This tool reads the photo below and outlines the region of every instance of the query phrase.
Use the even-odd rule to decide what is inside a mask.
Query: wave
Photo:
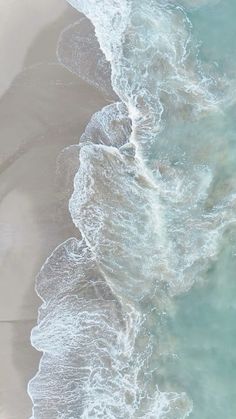
[[[147,356],[147,350],[143,343],[137,350],[137,334],[141,328],[140,314],[130,305],[123,306],[109,287],[105,276],[94,256],[83,240],[71,238],[57,248],[45,263],[37,279],[37,293],[44,302],[39,312],[38,326],[32,331],[32,344],[43,353],[38,374],[29,384],[29,391],[34,403],[33,417],[42,418],[57,418],[120,417],[133,417],[138,409],[142,418],[142,410],[147,410],[145,417],[152,417],[152,412],[159,412],[161,418],[167,418],[166,411],[173,411],[174,417],[182,417],[184,397],[174,393],[162,394],[155,389],[155,396],[148,398],[148,407],[144,404],[147,397],[147,384],[142,378],[144,366]]]
[[[108,99],[116,99],[116,95],[115,95],[111,85],[111,68],[99,46],[97,39],[96,39],[93,26],[88,19],[84,17],[65,28],[62,32],[58,41],[57,52],[58,61],[69,70],[91,85],[99,89]]]
[[[157,0],[146,1],[110,0],[69,0],[68,2],[91,20],[102,52],[97,52],[96,40],[83,19],[66,29],[61,35],[58,46],[58,55],[61,63],[115,100],[114,91],[120,100],[107,106],[93,116],[78,144],[67,149],[65,156],[73,156],[69,179],[75,175],[73,191],[69,204],[70,214],[81,235],[81,240],[73,238],[60,245],[47,260],[37,279],[36,289],[43,302],[39,312],[38,325],[32,330],[32,344],[43,353],[38,374],[29,384],[29,393],[33,402],[33,419],[115,418],[180,419],[191,415],[192,404],[179,382],[177,389],[172,382],[160,385],[160,360],[162,356],[160,319],[170,309],[173,297],[190,289],[200,278],[217,256],[225,230],[234,222],[235,198],[233,190],[217,192],[215,186],[215,169],[220,170],[221,159],[210,138],[201,142],[199,133],[204,132],[209,118],[223,120],[222,111],[228,97],[228,81],[204,65],[192,40],[192,26],[185,8],[175,1]],[[188,128],[196,125],[196,141],[189,141]],[[168,340],[164,353],[174,357],[174,349]],[[92,79],[94,63],[98,59],[98,70]],[[185,6],[191,7],[193,2],[185,1]]]

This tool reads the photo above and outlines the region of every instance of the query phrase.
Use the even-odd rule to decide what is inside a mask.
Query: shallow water
[[[64,30],[59,40],[57,54],[62,65],[103,92],[109,104],[93,116],[78,144],[67,149],[62,156],[68,156],[69,180],[74,186],[69,204],[70,214],[81,235],[81,240],[71,239],[60,245],[45,263],[37,279],[36,290],[43,302],[39,312],[38,325],[32,330],[32,344],[43,353],[38,375],[29,383],[29,391],[34,404],[33,417],[42,419],[53,418],[150,418],[171,419],[186,418],[233,418],[235,410],[234,387],[236,358],[234,353],[235,241],[236,174],[235,153],[235,69],[234,46],[227,43],[234,35],[233,2],[173,1],[142,1],[70,0],[69,2],[92,21],[96,31],[88,30],[85,18]],[[99,62],[93,78],[94,60]],[[98,41],[103,52],[98,52]]]
[[[175,382],[177,386],[188,388],[188,392],[194,404],[194,410],[190,417],[194,418],[233,418],[236,410],[235,391],[236,360],[235,353],[236,336],[235,329],[236,294],[235,273],[236,266],[235,257],[235,248],[230,241],[226,241],[217,262],[214,263],[201,284],[196,286],[191,292],[177,299],[175,315],[170,319],[168,326],[175,337],[175,345],[176,357],[173,362],[169,364],[167,378],[171,382]]]

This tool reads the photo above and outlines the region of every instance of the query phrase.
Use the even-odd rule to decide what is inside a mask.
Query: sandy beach
[[[0,258],[0,326],[1,330],[0,361],[0,419],[25,419],[31,416],[31,402],[27,394],[27,382],[36,373],[40,356],[30,345],[30,332],[36,321],[38,308],[40,301],[34,291],[35,277],[44,261],[55,247],[69,237],[78,235],[70,219],[67,208],[68,193],[58,183],[56,174],[58,156],[63,148],[77,142],[91,115],[106,103],[102,95],[57,63],[56,54],[57,40],[62,30],[69,24],[78,19],[78,14],[62,0],[41,0],[40,3],[27,0],[6,2],[1,1],[0,36],[0,52],[2,65],[0,71]]]
[[[115,0],[0,0],[0,350],[0,419],[59,419],[100,418],[235,419],[236,336],[235,329],[236,305],[236,217],[236,171],[235,30],[236,2],[212,0]]]
[[[0,18],[0,46],[1,66],[0,89],[0,96],[7,89],[14,78],[22,69],[27,52],[33,40],[45,26],[56,19],[65,11],[66,7],[65,1],[61,0],[51,0],[49,1],[43,0],[39,2],[32,2],[29,0],[21,0],[20,2],[16,0],[9,0],[6,2],[2,0],[0,2],[1,11]]]

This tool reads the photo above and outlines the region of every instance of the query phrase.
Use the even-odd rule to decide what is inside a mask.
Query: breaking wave
[[[220,156],[221,139],[216,147],[211,135],[207,131],[207,122],[213,119],[224,125],[223,111],[229,96],[229,82],[209,65],[200,60],[198,50],[192,39],[192,27],[186,8],[196,6],[196,2],[186,0],[182,2],[159,0],[69,0],[69,3],[90,19],[95,29],[96,38],[86,17],[65,29],[60,38],[57,51],[60,62],[83,79],[98,88],[113,102],[92,117],[78,145],[67,149],[66,156],[76,156],[67,162],[72,164],[70,180],[75,176],[73,192],[69,204],[70,214],[81,235],[81,239],[71,238],[57,248],[44,264],[37,278],[36,290],[43,302],[39,312],[38,325],[32,330],[32,344],[43,353],[38,374],[29,382],[29,393],[33,402],[33,419],[117,418],[182,419],[191,415],[192,404],[180,382],[178,389],[170,382],[161,384],[159,367],[164,353],[174,357],[174,349],[169,341],[162,345],[160,320],[171,307],[174,296],[187,291],[198,281],[218,254],[223,234],[231,223],[235,222],[234,210],[236,202],[232,182],[224,192],[217,189],[216,175],[223,165]]]

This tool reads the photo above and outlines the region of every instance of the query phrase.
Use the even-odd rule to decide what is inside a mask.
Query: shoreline
[[[0,186],[0,229],[1,233],[0,250],[1,297],[0,312],[0,323],[2,342],[0,354],[2,372],[0,382],[1,399],[0,419],[24,419],[31,416],[32,403],[27,393],[28,381],[36,374],[41,356],[30,344],[30,335],[32,327],[36,325],[38,308],[42,303],[34,291],[35,278],[45,260],[58,245],[68,238],[77,234],[67,209],[66,192],[57,186],[56,169],[58,157],[63,148],[77,143],[92,114],[105,105],[106,101],[102,95],[56,62],[56,42],[63,28],[78,18],[78,12],[67,6],[63,15],[59,6],[54,15],[50,15],[51,25],[47,20],[41,27],[41,32],[35,38],[35,31],[25,45],[26,56],[22,52],[23,71],[17,75],[0,99],[0,121],[2,142],[0,148],[1,181]],[[21,5],[25,20],[30,19],[31,13],[25,2],[25,8]],[[47,3],[49,12],[56,1],[51,0]],[[6,56],[9,52],[10,45],[5,43]]]

